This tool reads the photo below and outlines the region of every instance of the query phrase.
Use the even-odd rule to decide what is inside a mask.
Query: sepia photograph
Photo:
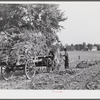
[[[0,90],[52,90],[53,94],[58,92],[53,90],[59,90],[58,94],[63,92],[63,90],[100,90],[100,12],[99,14],[100,6],[100,2],[64,2],[60,3],[56,2],[46,2],[42,3],[32,2],[27,2],[13,3],[9,2],[3,3],[1,1],[0,6]]]

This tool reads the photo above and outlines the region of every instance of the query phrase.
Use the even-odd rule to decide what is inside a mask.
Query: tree
[[[64,13],[59,10],[59,6],[55,4],[0,4],[0,27],[1,25],[0,32],[1,32],[0,35],[3,35],[1,34],[2,32],[4,33],[3,37],[0,42],[0,46],[4,49],[8,47],[10,49],[9,53],[12,54],[14,54],[15,51],[17,55],[17,49],[16,51],[12,50],[12,48],[16,48],[20,49],[18,50],[19,52],[21,49],[24,50],[24,48],[29,49],[35,51],[34,47],[37,50],[41,50],[42,47],[42,52],[48,50],[47,49],[54,41],[59,40],[58,36],[56,35],[56,31],[57,32],[63,28],[59,23],[67,19],[64,17]],[[8,37],[6,38],[5,39],[5,44],[3,41],[4,37]],[[39,54],[40,51],[38,51]],[[44,49],[45,46],[45,50]]]
[[[73,44],[71,44],[71,49],[72,51],[76,49],[75,48]]]
[[[87,46],[90,51],[92,50],[93,46],[93,44],[88,44]]]
[[[62,27],[63,26],[59,25],[60,22],[65,20],[67,19],[63,17],[64,15],[64,13],[59,10],[59,6],[55,4],[27,4],[29,5],[25,4],[20,5],[18,4],[2,4],[1,3],[0,8],[2,8],[0,12],[1,16],[1,23],[0,21],[2,28],[2,30],[5,29],[12,27],[17,28],[20,30],[21,29],[24,27],[24,28],[31,29],[35,32],[37,33],[41,32],[47,39],[48,42],[50,39],[50,42],[54,41],[59,37],[56,34],[56,32],[60,30]]]
[[[86,50],[87,46],[85,42],[83,42],[83,50]]]
[[[75,44],[75,48],[76,50],[80,50],[80,48],[79,44]]]
[[[34,33],[38,33],[41,32],[46,38],[47,44],[49,45],[56,40],[59,40],[57,35],[56,34],[57,31],[61,30],[61,28],[63,28],[59,23],[62,21],[66,20],[65,16],[64,18],[64,13],[59,10],[59,6],[55,4],[27,4],[29,5],[25,4],[1,4],[0,6],[1,10],[0,8],[1,21],[0,19],[1,30],[6,30],[10,28],[14,28],[17,33],[19,33],[19,31],[20,31],[24,28],[25,30],[25,28],[29,30],[33,30]]]

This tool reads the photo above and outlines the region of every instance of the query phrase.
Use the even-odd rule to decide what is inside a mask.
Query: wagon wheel
[[[6,66],[8,65],[3,65],[1,68],[1,74],[3,79],[6,80],[10,80],[12,78],[13,72],[10,67]]]
[[[35,68],[36,67],[35,63],[34,63],[30,61],[26,61],[25,68],[25,74],[27,78],[28,79],[32,79],[35,75],[36,71]]]

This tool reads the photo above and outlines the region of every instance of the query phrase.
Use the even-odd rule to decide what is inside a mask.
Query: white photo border
[[[0,99],[100,99],[100,90],[21,90],[15,89],[17,90],[0,90]],[[77,1],[75,1],[70,1],[72,2],[68,1],[62,2],[54,1],[50,1],[52,2],[48,1],[46,2],[40,1],[36,2],[38,1],[34,2],[36,1],[0,1],[0,3],[7,4],[16,4],[14,3],[19,4],[20,4],[24,3],[22,4],[26,3],[28,4],[37,3],[35,4],[42,3],[52,3],[61,4],[66,3],[70,2],[69,3]],[[82,1],[81,2],[85,2],[87,1]],[[90,2],[94,2],[96,1],[92,1]],[[79,2],[80,2],[80,1],[78,1],[77,2]]]

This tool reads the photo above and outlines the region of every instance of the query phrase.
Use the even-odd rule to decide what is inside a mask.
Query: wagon
[[[20,61],[19,62],[21,63],[16,62],[17,63],[12,64],[7,60],[9,57],[10,56],[6,57],[8,56],[4,57],[6,58],[6,61],[4,62],[0,62],[1,68],[1,74],[3,79],[6,80],[10,80],[12,77],[15,71],[19,70],[23,70],[25,73],[27,79],[31,79],[35,76],[37,69],[36,71],[37,67],[44,66],[46,66],[47,72],[50,72],[50,70],[52,66],[54,63],[53,56],[49,54],[44,56],[39,56],[31,57],[31,59],[26,59],[24,55],[19,55],[19,57],[23,59],[20,59]],[[24,60],[24,64],[23,61],[23,60],[24,59]]]

